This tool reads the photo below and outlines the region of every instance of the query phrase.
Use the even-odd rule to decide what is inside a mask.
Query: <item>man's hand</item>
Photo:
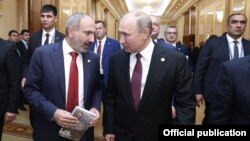
[[[96,114],[96,116],[90,123],[90,127],[94,126],[98,123],[99,119],[99,111],[95,108],[91,108],[90,111]]]
[[[176,117],[176,111],[174,106],[172,106],[172,119],[175,119]]]
[[[23,89],[25,85],[26,81],[26,78],[24,78],[26,77],[22,78],[21,85],[21,89]]]
[[[15,120],[16,118],[16,113],[14,113],[6,112],[5,115],[5,121],[7,122],[11,122]]]
[[[59,109],[57,109],[54,114],[53,116],[53,120],[60,126],[66,128],[72,127],[76,127],[79,121],[78,121],[77,117],[72,116],[71,113],[65,110]]]
[[[196,98],[197,104],[196,104],[198,108],[199,106],[200,108],[201,104],[203,104],[204,98],[203,100],[203,95],[201,94],[196,94]]]
[[[105,136],[105,140],[108,141],[115,141],[115,135],[113,134],[106,134]]]

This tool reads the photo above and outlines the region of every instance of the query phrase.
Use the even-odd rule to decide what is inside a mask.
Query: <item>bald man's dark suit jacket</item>
[[[138,141],[156,141],[158,137],[158,128],[159,124],[173,124],[174,122],[171,115],[171,107],[173,94],[175,91],[175,106],[177,112],[176,123],[179,124],[194,124],[195,118],[195,99],[191,90],[192,76],[186,59],[184,55],[171,49],[155,46],[154,49],[147,78],[142,97],[140,101],[138,111],[135,110],[134,105],[133,98],[131,90],[129,65],[130,61],[130,53],[127,53],[123,50],[117,53],[111,58],[110,63],[109,92],[107,97],[104,101],[104,133],[109,134],[111,133],[116,135],[115,137],[116,141],[129,141],[134,138]]]
[[[195,71],[194,80],[194,90],[195,94],[203,94],[203,96],[206,101],[210,101],[211,95],[211,93],[213,89],[213,84],[218,75],[219,70],[222,64],[223,63],[230,60],[229,54],[230,56],[228,42],[226,36],[226,34],[223,34],[223,36],[217,38],[211,39],[207,41],[202,49],[197,62]],[[242,41],[245,56],[249,54],[250,54],[250,41],[247,40],[243,38]]]
[[[227,62],[222,65],[221,70],[215,82],[215,88],[213,92],[211,103],[211,108],[208,115],[208,124],[245,124],[250,125],[250,93],[249,89],[250,83],[250,56],[248,56],[243,58],[237,59]]]

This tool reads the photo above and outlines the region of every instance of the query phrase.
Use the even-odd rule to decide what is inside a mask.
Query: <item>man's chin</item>
[[[81,49],[82,54],[83,53],[86,53],[88,50],[88,48],[85,48]]]

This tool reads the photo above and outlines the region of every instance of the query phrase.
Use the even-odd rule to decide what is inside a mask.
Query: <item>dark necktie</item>
[[[76,60],[78,54],[76,52],[72,52],[70,53],[72,57],[70,68],[69,79],[68,90],[67,103],[66,110],[70,112],[74,109],[74,107],[78,105],[78,71],[77,67]]]
[[[142,65],[140,59],[143,56],[139,53],[137,53],[136,56],[137,59],[136,64],[134,68],[134,70],[132,76],[131,82],[131,86],[133,97],[135,109],[137,110],[139,105],[140,100],[141,88],[142,72]]]
[[[100,56],[101,55],[101,51],[102,47],[101,40],[99,40],[99,42],[97,50],[97,54]]]
[[[238,47],[237,45],[238,41],[233,41],[234,43],[234,59],[239,58],[239,54]]]
[[[49,33],[46,33],[46,38],[44,44],[45,45],[47,45],[49,42]]]

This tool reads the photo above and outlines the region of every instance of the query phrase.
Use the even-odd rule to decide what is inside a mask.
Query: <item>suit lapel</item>
[[[35,46],[36,47],[38,47],[42,45],[42,33],[44,32],[40,31],[38,35],[38,39],[40,40],[33,40],[36,41]]]
[[[65,83],[65,77],[64,66],[64,62],[62,47],[62,43],[61,41],[59,46],[59,42],[53,49],[53,53],[49,56],[51,56],[52,61],[56,74],[55,74],[59,81],[61,90],[63,94],[64,100],[65,102],[66,100]]]
[[[107,38],[105,43],[104,46],[102,54],[102,60],[105,60],[108,55],[109,51],[110,53],[110,48],[111,44],[109,38]],[[103,64],[103,61],[102,62]]]
[[[229,48],[228,41],[226,37],[226,33],[225,35],[223,35],[221,39],[222,40],[221,44],[223,45],[220,45],[222,50],[222,53],[220,54],[223,54],[223,57],[225,61],[230,60],[229,52]]]
[[[146,82],[143,93],[142,97],[139,104],[139,109],[143,106],[149,97],[151,95],[155,93],[153,92],[155,87],[156,81],[160,79],[159,78],[163,68],[165,67],[168,60],[168,59],[165,54],[164,56],[163,54],[165,50],[162,49],[165,49],[158,46],[155,46],[154,49],[151,60],[150,66],[147,77]]]
[[[90,76],[91,72],[90,74],[91,68],[91,61],[92,61],[88,54],[89,54],[87,51],[86,53],[82,53],[83,65],[84,81],[84,87],[83,85],[84,91],[84,103],[86,103],[86,101],[88,94],[87,94],[89,86]]]
[[[129,71],[130,65],[130,53],[126,53],[124,50],[123,53],[120,57],[121,63],[120,61],[119,67],[121,67],[120,71],[121,70],[125,70],[124,71],[122,74],[124,79],[123,78],[123,83],[119,84],[116,85],[124,85],[124,88],[128,88],[123,91],[125,91],[124,96],[126,98],[124,98],[128,104],[131,109],[135,110],[134,105],[133,96],[131,88],[130,77],[130,69]]]
[[[60,41],[61,38],[60,37],[58,31],[56,31],[55,34],[55,39],[54,43]]]
[[[250,54],[250,46],[249,48],[250,44],[249,46],[249,41],[246,41],[243,37],[242,42],[244,52],[244,56],[246,56]]]
[[[247,64],[249,72],[250,70],[250,54],[248,57],[247,55],[247,60],[248,64]]]

